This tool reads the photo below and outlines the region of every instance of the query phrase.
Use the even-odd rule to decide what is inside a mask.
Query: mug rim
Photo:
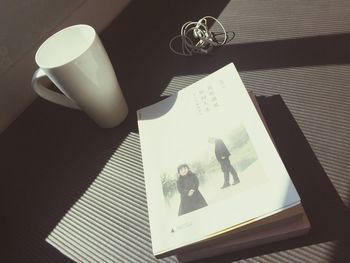
[[[60,67],[68,64],[76,59],[86,52],[92,45],[94,42],[96,38],[97,34],[95,30],[92,26],[85,24],[78,24],[70,26],[69,26],[62,29],[56,32],[44,40],[40,46],[38,48],[35,54],[35,61],[38,66],[43,69],[51,69],[58,68]],[[40,53],[48,43],[51,40],[66,31],[74,29],[75,28],[84,28],[88,30],[93,33],[93,37],[89,40],[89,44],[83,49],[73,57],[68,60],[56,65],[51,66],[47,65],[44,65],[44,63],[40,63],[39,58]]]

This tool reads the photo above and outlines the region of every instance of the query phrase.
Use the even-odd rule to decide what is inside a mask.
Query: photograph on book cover
[[[161,143],[158,147],[154,144],[154,150],[166,153],[172,145],[176,150],[170,151],[175,154],[166,163],[169,167],[164,167],[160,175],[160,179],[162,184],[163,196],[167,213],[167,221],[174,220],[175,217],[180,216],[216,203],[231,198],[245,190],[251,188],[267,181],[267,179],[258,159],[256,153],[243,124],[237,124],[233,121],[229,121],[222,119],[216,119],[212,121],[212,125],[208,125],[206,119],[202,125],[197,121],[191,131],[187,131],[185,137],[178,138],[181,142],[173,145],[169,142]],[[177,138],[172,136],[172,141],[176,142]],[[230,128],[225,134],[226,128]],[[176,231],[172,227],[171,231]],[[164,136],[160,141],[163,142]]]
[[[157,254],[199,241],[225,229],[284,208],[301,201],[262,121],[259,116],[233,64],[230,64],[180,91],[176,94],[138,111],[138,122],[150,225],[153,252]]]

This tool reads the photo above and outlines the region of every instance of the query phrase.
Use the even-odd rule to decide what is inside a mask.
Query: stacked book
[[[138,111],[138,121],[147,198],[153,253],[158,258],[174,255],[181,261],[191,261],[293,237],[307,233],[310,228],[310,224],[296,189],[273,143],[256,100],[247,91],[234,65],[232,63],[183,89],[176,94]]]

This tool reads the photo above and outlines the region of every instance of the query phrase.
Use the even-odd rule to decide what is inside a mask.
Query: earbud
[[[181,34],[172,38],[169,43],[169,48],[176,54],[186,56],[190,56],[194,53],[198,53],[207,54],[212,50],[214,46],[220,46],[225,44],[227,40],[227,32],[223,26],[218,20],[213,17],[209,16],[205,16],[196,22],[189,21],[184,24],[181,29]],[[218,23],[221,27],[223,31],[224,36],[224,40],[222,42],[218,42],[214,37],[213,39],[213,34],[208,30],[207,25],[207,19],[212,19]],[[181,38],[182,42],[182,52],[178,52],[172,47],[173,41],[178,38]],[[199,39],[198,41],[195,39]]]

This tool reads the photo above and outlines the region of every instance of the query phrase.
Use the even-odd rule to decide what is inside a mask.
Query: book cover
[[[138,121],[145,180],[153,253],[158,256],[179,248],[205,240],[235,226],[296,205],[300,203],[300,198],[247,91],[244,86],[234,65],[232,63],[180,91],[176,94],[138,111]]]

